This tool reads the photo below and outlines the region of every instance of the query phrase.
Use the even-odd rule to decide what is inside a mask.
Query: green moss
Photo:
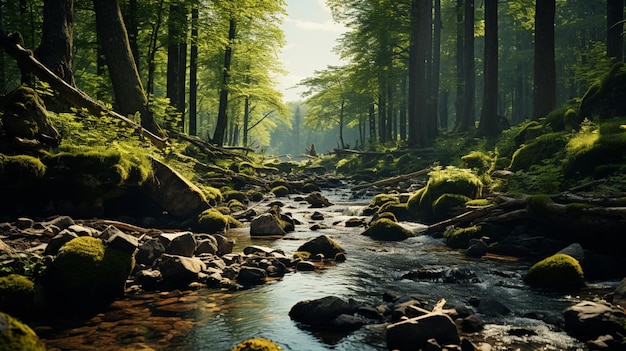
[[[481,237],[481,226],[470,226],[472,227],[460,228],[454,228],[446,229],[443,234],[447,245],[452,248],[459,249],[467,249],[469,246],[469,241],[472,239]]]
[[[212,205],[216,205],[218,203],[223,201],[223,196],[220,190],[214,187],[203,185],[200,188],[202,192],[205,196],[206,197],[208,202]]]
[[[281,186],[283,186],[289,189],[291,189],[290,183],[283,179],[277,179],[273,181],[269,184],[270,188],[275,188]]]
[[[215,209],[209,209],[204,211],[198,215],[197,220],[196,229],[208,233],[219,233],[224,232],[228,228],[229,222],[228,216]]]
[[[279,351],[283,349],[273,342],[267,339],[258,337],[256,338],[246,339],[235,346],[232,351]]]
[[[82,313],[105,305],[123,295],[126,279],[134,267],[134,256],[121,251],[113,247],[105,246],[101,239],[90,237],[77,237],[64,245],[55,259],[48,267],[44,273],[43,282],[45,303],[47,308],[54,310],[61,309],[60,313]],[[67,304],[72,305],[72,309],[67,309]]]
[[[468,169],[461,169],[453,167],[448,167],[444,169],[436,169],[429,174],[430,178],[425,188],[417,192],[409,198],[408,207],[410,211],[417,214],[422,213],[431,217],[434,213],[434,204],[443,194],[455,194],[464,196],[471,199],[481,196],[483,187],[482,181],[475,173]]]
[[[553,203],[553,200],[547,195],[541,194],[536,195],[532,195],[527,198],[526,203],[526,207],[529,212],[536,215],[544,215],[546,206]]]
[[[0,312],[0,325],[6,326],[6,329],[0,329],[0,350],[23,351],[45,351],[46,349],[43,343],[41,342],[36,334],[30,327],[7,314]]]
[[[386,218],[394,222],[398,222],[398,220],[393,212],[382,212],[377,214],[376,220]]]
[[[334,258],[337,254],[341,253],[345,253],[345,251],[336,241],[329,237],[325,235],[321,235],[308,241],[297,248],[296,252],[308,252],[310,256],[314,256],[320,254],[327,258]]]
[[[622,63],[618,63],[613,65],[607,74],[597,83],[591,86],[582,99],[580,107],[580,115],[589,118],[598,117],[601,119],[606,119],[614,117],[623,116],[626,109],[626,93],[623,88],[626,84],[626,66]]]
[[[450,218],[465,212],[466,202],[472,200],[468,197],[463,195],[457,194],[443,194],[433,202],[432,207],[433,213],[436,219],[443,219]]]
[[[491,166],[492,158],[488,155],[482,152],[478,151],[473,151],[466,155],[461,157],[465,168],[476,169],[478,173],[483,173],[488,170]]]
[[[293,255],[294,258],[296,259],[307,260],[311,258],[311,253],[307,251],[295,251]]]
[[[529,169],[532,165],[541,165],[543,160],[548,160],[553,158],[555,154],[564,149],[566,143],[566,134],[562,132],[558,133],[552,133],[539,136],[534,140],[524,145],[523,145],[514,152],[511,163],[509,167],[512,171],[525,170]]]
[[[388,241],[401,241],[413,236],[413,234],[407,229],[387,218],[381,218],[383,219],[376,220],[371,223],[369,228],[361,234],[370,237],[375,240]]]
[[[390,202],[395,203],[399,203],[399,199],[397,196],[386,194],[378,194],[370,201],[369,206],[372,207],[379,207],[385,204]]]
[[[475,199],[467,201],[465,205],[469,207],[482,207],[487,206],[491,204],[489,200],[485,199]]]
[[[43,178],[46,171],[46,167],[38,158],[26,155],[21,155],[9,156],[0,154],[0,181],[7,183],[16,183],[29,182],[33,180]]]
[[[35,298],[35,287],[32,281],[26,277],[15,274],[11,274],[0,278],[0,310],[15,316],[23,318],[30,315],[34,312]]]
[[[519,126],[519,130],[517,134],[513,136],[514,143],[518,147],[534,139],[540,135],[544,133],[543,126],[536,121],[530,121]]]
[[[562,291],[574,291],[579,289],[584,286],[584,273],[578,261],[569,255],[563,254],[556,254],[534,264],[528,271],[524,278],[525,282],[532,287],[552,289]]]
[[[237,200],[243,203],[245,203],[249,201],[248,197],[247,196],[244,192],[236,190],[229,190],[222,193],[223,197],[223,201],[227,202],[233,200]]]
[[[228,201],[228,208],[229,208],[231,212],[233,212],[245,210],[247,209],[247,206],[235,199]]]
[[[570,203],[566,205],[566,213],[571,216],[575,216],[577,217],[583,214],[584,210],[590,208],[594,207],[595,206],[585,203]]]
[[[141,185],[152,176],[152,163],[146,152],[141,149],[115,143],[106,147],[102,146],[90,147],[66,147],[55,153],[44,153],[42,160],[48,167],[50,177],[58,179],[64,179],[77,184],[85,184],[88,179],[97,180],[99,184],[130,185]]]
[[[412,218],[411,214],[408,209],[407,204],[399,203],[388,202],[379,208],[378,213],[392,213],[398,221],[402,221],[409,220]]]
[[[260,191],[254,190],[248,190],[246,193],[247,197],[252,201],[253,201],[257,202],[262,200],[264,196]]]
[[[321,190],[319,186],[317,184],[311,183],[307,183],[303,185],[302,191],[305,193],[319,192]]]
[[[289,189],[285,186],[281,186],[283,185],[275,187],[270,191],[276,196],[279,197],[283,197],[288,195],[289,193]]]

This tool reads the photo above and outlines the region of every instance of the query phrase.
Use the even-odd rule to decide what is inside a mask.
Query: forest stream
[[[419,236],[398,242],[378,242],[361,235],[362,227],[350,228],[342,225],[345,220],[358,216],[369,199],[353,199],[347,188],[324,191],[324,195],[336,205],[322,209],[309,209],[307,204],[284,198],[279,199],[286,204],[283,210],[302,222],[295,231],[280,239],[258,239],[250,237],[248,228],[231,230],[227,235],[235,241],[234,252],[239,252],[251,244],[281,249],[289,256],[305,241],[323,234],[330,236],[346,250],[347,260],[342,263],[334,263],[314,272],[294,272],[260,286],[238,291],[224,291],[201,288],[197,290],[160,292],[128,291],[123,299],[115,302],[105,311],[88,320],[70,320],[40,325],[34,328],[49,350],[137,350],[222,351],[231,350],[236,343],[251,336],[269,338],[286,350],[386,350],[385,325],[367,325],[351,333],[322,332],[307,330],[291,320],[288,314],[292,306],[302,300],[319,298],[331,295],[379,305],[385,292],[416,296],[432,305],[444,297],[449,305],[473,308],[470,304],[472,298],[492,298],[501,302],[512,311],[504,317],[494,317],[478,314],[486,324],[483,332],[465,336],[477,344],[485,340],[496,350],[512,349],[525,350],[583,350],[585,345],[569,336],[558,327],[563,309],[579,300],[600,297],[614,289],[618,282],[589,283],[577,296],[547,293],[531,290],[522,282],[522,276],[533,262],[526,262],[506,257],[466,258],[464,254],[446,247],[438,237]],[[475,278],[459,283],[402,279],[403,275],[418,268],[451,268],[468,269],[475,273]],[[316,210],[324,213],[324,221],[312,221],[311,214]],[[312,224],[324,222],[329,229],[309,230]],[[420,224],[402,223],[413,230],[419,230]]]

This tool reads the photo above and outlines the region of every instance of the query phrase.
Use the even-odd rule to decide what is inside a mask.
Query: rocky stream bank
[[[371,235],[372,217],[363,215],[377,204],[350,200],[337,206],[320,194],[308,198],[291,195],[248,204],[246,211],[254,208],[255,214],[239,217],[246,226],[219,234],[207,234],[194,231],[146,229],[120,222],[103,220],[79,220],[64,216],[42,219],[21,218],[0,224],[2,275],[0,310],[28,322],[49,350],[93,350],[100,349],[139,350],[227,350],[246,337],[264,337],[263,327],[243,337],[224,340],[224,334],[209,328],[222,326],[216,320],[227,319],[229,328],[254,323],[264,325],[267,314],[283,313],[298,332],[292,334],[295,342],[268,332],[276,347],[287,349],[343,349],[452,350],[557,349],[624,350],[624,310],[626,283],[591,284],[572,297],[571,293],[531,290],[523,281],[527,268],[540,259],[497,254],[495,244],[480,255],[467,255],[472,250],[454,250],[442,244],[441,233],[423,237],[423,226],[392,220],[383,228],[394,235]],[[584,257],[599,257],[579,246],[517,232],[502,242],[523,247],[525,252],[541,252],[545,258],[560,251],[584,261]],[[496,287],[519,295],[530,294],[567,304],[557,315],[527,306],[522,310],[497,294]],[[570,334],[566,342],[556,343],[541,337],[535,327],[515,326],[518,318],[535,321],[559,336]],[[280,289],[292,290],[281,302],[261,302]],[[301,331],[322,343],[297,348]],[[377,274],[379,262],[398,260],[393,268]],[[305,286],[318,284],[319,293],[302,293],[297,284]],[[609,258],[587,260],[598,271]],[[326,281],[340,286],[343,279],[348,291],[321,286]],[[422,262],[408,266],[395,257]],[[30,277],[26,284],[16,275]],[[365,332],[365,340],[352,340]],[[220,341],[205,334],[218,334]],[[478,270],[487,262],[489,270]],[[488,285],[477,295],[475,289]],[[319,296],[326,290],[336,293]],[[456,289],[467,290],[462,296]],[[422,257],[423,253],[438,255]]]

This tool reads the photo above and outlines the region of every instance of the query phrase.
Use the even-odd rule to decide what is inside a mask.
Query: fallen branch
[[[108,115],[123,121],[133,128],[139,131],[151,141],[153,145],[162,149],[166,147],[167,143],[167,139],[162,138],[149,131],[138,124],[114,111],[110,110],[81,91],[73,87],[60,78],[37,60],[33,55],[31,51],[25,49],[13,39],[7,36],[4,32],[0,31],[0,44],[8,54],[14,58],[22,68],[26,69],[33,73],[40,79],[50,84],[52,88],[59,92],[63,98],[76,107],[85,108],[92,114],[96,116],[103,114]]]
[[[433,169],[430,167],[414,172],[408,174],[396,176],[377,181],[371,183],[361,184],[353,187],[352,190],[355,191],[376,186],[378,186],[394,184],[423,175],[427,174]]]

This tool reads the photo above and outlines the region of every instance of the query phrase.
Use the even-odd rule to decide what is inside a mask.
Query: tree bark
[[[128,116],[139,112],[141,119],[141,125],[147,130],[158,136],[164,136],[163,132],[156,122],[152,113],[149,109],[147,100],[130,48],[126,31],[117,0],[93,0],[96,16],[97,31],[104,51],[115,95],[116,102],[121,113]]]
[[[455,111],[455,129],[459,129],[462,121],[463,121],[463,116],[464,82],[464,58],[463,60],[464,46],[464,27],[463,23],[464,15],[464,0],[457,0],[455,10],[456,8],[456,88]]]
[[[413,0],[411,12],[411,28],[409,58],[409,127],[408,144],[412,147],[428,145],[426,118],[427,108],[426,67],[427,55],[426,45],[427,43],[426,37],[431,35],[430,21],[431,11],[430,0]]]
[[[624,41],[622,35],[623,35],[624,5],[624,0],[607,0],[607,56],[610,58],[614,58],[618,62],[624,62]]]
[[[484,58],[484,78],[483,103],[478,130],[477,131],[479,136],[496,137],[499,133],[497,109],[498,98],[498,0],[485,0],[485,35]]]
[[[220,91],[218,115],[215,129],[212,141],[219,146],[223,146],[226,129],[228,122],[227,109],[228,111],[228,101],[231,64],[233,52],[233,46],[236,35],[236,22],[234,18],[231,18],[229,24],[229,32],[228,36],[229,42],[226,48],[224,55],[223,75],[222,86]]]
[[[198,41],[199,11],[197,6],[194,6],[192,10],[192,21],[191,40],[190,63],[189,92],[189,128],[188,133],[191,135],[197,135],[197,92],[198,88],[197,86],[198,56]]]
[[[465,0],[464,13],[464,43],[463,52],[464,80],[463,117],[457,131],[461,132],[465,132],[475,129],[475,123],[474,105],[475,101],[475,73],[474,40],[474,0]]]
[[[35,57],[43,64],[59,77],[71,86],[75,86],[74,76],[72,70],[73,25],[73,0],[51,0],[44,1],[43,18],[42,37],[40,45],[35,51]]]
[[[181,113],[181,118],[178,122],[179,129],[184,130],[184,124],[186,73],[186,59],[187,11],[187,7],[184,3],[174,2],[170,4],[168,24],[168,51],[166,96],[170,99],[171,105],[175,107],[177,112]]]
[[[555,56],[555,33],[554,29],[555,13],[555,0],[543,0],[536,1],[535,26],[534,74],[534,89],[533,120],[536,120],[549,114],[556,107],[556,79]]]

